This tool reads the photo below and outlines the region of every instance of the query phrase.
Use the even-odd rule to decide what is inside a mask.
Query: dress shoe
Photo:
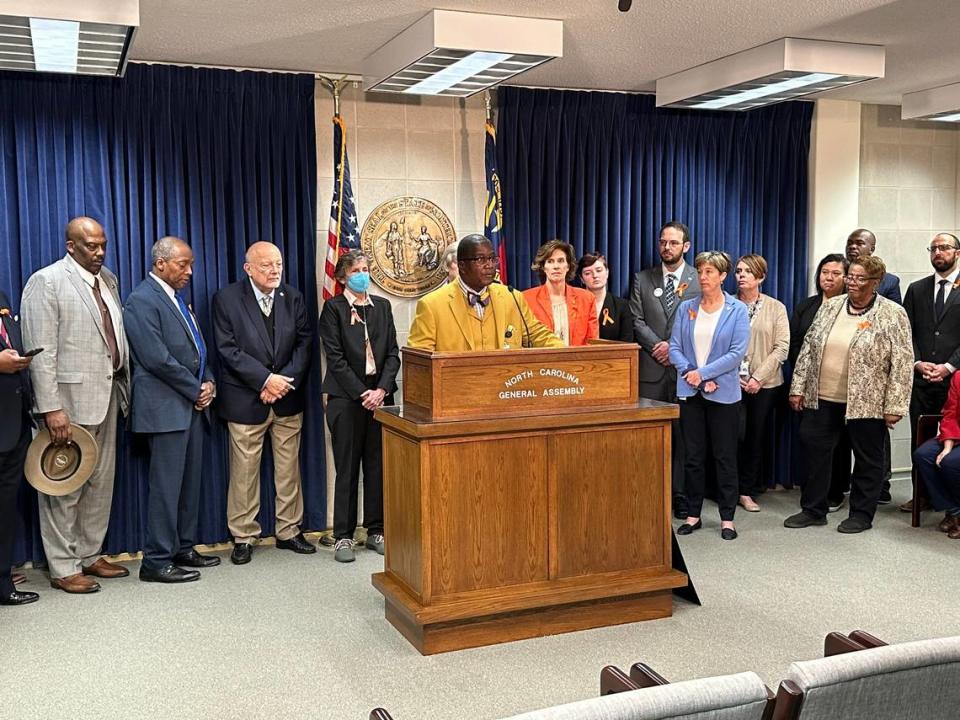
[[[380,555],[384,555],[385,550],[384,543],[384,538],[383,534],[373,534],[367,536],[364,544],[367,549],[375,550]]]
[[[195,570],[186,570],[176,566],[177,565],[170,564],[158,570],[152,570],[145,567],[141,566],[139,573],[139,580],[146,582],[175,583],[181,583],[199,580],[201,576],[199,572]]]
[[[877,501],[878,505],[884,505],[892,503],[892,497],[889,490],[883,490],[880,495]]]
[[[682,495],[674,495],[672,499],[673,514],[676,519],[685,520],[689,515],[689,506],[686,497]]]
[[[827,524],[826,518],[818,518],[804,511],[803,511],[787,518],[784,522],[784,527],[795,529],[804,528],[812,526],[822,526]]]
[[[0,605],[14,606],[27,604],[35,602],[39,599],[39,594],[32,592],[22,592],[14,590],[8,594],[0,596]]]
[[[325,534],[320,537],[319,542],[320,545],[326,547],[334,547],[336,543],[336,539],[334,538],[332,534]]]
[[[219,565],[221,561],[219,557],[208,555],[202,555],[192,548],[188,551],[184,551],[176,554],[173,559],[173,564],[179,566],[184,567],[205,568]]]
[[[952,530],[947,533],[947,538],[956,540],[960,539],[960,523],[958,523]]]
[[[838,499],[828,499],[828,513],[832,513],[837,511],[841,509],[844,505],[846,500],[845,496],[841,495]]]
[[[690,535],[695,531],[701,529],[703,521],[699,520],[693,524],[688,523],[684,523],[679,526],[676,531],[676,535]]]
[[[101,556],[95,563],[88,567],[83,568],[82,572],[85,575],[108,579],[115,578],[126,577],[130,574],[128,569],[120,565],[111,563]]]
[[[852,534],[859,533],[872,528],[872,523],[869,521],[859,517],[848,517],[839,524],[838,531],[845,534]]]
[[[721,528],[721,538],[724,540],[735,540],[738,536],[737,531],[733,528]]]
[[[749,512],[760,512],[761,508],[753,499],[750,495],[743,495],[739,497],[739,505]]]
[[[51,578],[50,583],[53,588],[60,589],[71,594],[87,594],[96,592],[100,590],[100,585],[95,581],[85,576],[81,572],[76,574],[61,578]]]
[[[248,543],[236,543],[230,557],[231,562],[236,565],[241,565],[249,563],[252,557],[252,546]]]
[[[911,513],[913,512],[914,500],[910,500],[898,506],[898,509],[902,512]],[[922,512],[930,509],[930,505],[926,498],[922,497],[921,496],[919,509]]]
[[[336,541],[334,558],[337,562],[346,563],[353,562],[355,559],[354,542],[352,538],[341,538]]]
[[[947,513],[938,525],[938,529],[940,532],[949,533],[960,523],[960,518]]]
[[[316,552],[316,547],[309,543],[305,538],[302,533],[298,534],[286,540],[276,540],[276,547],[280,549],[290,550],[299,554],[312,554]]]

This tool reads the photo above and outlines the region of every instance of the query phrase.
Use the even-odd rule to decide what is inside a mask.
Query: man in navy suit
[[[23,474],[24,461],[31,438],[32,421],[29,414],[31,403],[30,381],[27,369],[32,358],[20,356],[23,351],[17,315],[13,314],[7,295],[0,290],[0,405],[4,410],[3,422],[0,422],[0,605],[20,605],[34,602],[40,598],[37,593],[16,591],[11,576],[12,553],[17,520],[17,493]]]
[[[178,293],[190,282],[194,258],[192,251],[184,241],[174,237],[164,237],[155,243],[151,252],[153,266],[149,275],[130,295],[124,308],[124,320],[133,360],[132,409],[132,431],[148,435],[150,450],[148,517],[142,563],[139,576],[142,581],[173,583],[197,580],[201,575],[194,568],[218,565],[219,557],[200,555],[193,547],[196,541],[202,467],[203,424],[207,409],[215,396],[215,386],[207,362],[207,348],[192,310]]]
[[[219,290],[213,298],[214,330],[222,373],[218,397],[218,414],[227,421],[230,438],[230,479],[227,504],[228,526],[235,543],[230,559],[235,565],[250,562],[253,546],[259,540],[261,528],[257,520],[260,507],[260,468],[264,441],[268,431],[271,437],[276,495],[276,546],[303,554],[313,554],[317,549],[305,540],[300,528],[304,513],[299,458],[304,405],[304,387],[310,359],[312,332],[303,297],[297,289],[281,282],[283,263],[279,247],[263,241],[252,244],[246,253],[244,269],[248,277]]]

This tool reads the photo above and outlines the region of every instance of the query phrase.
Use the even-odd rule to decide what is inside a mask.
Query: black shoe
[[[722,528],[721,533],[721,538],[724,540],[734,540],[739,536],[736,530],[732,528]]]
[[[252,553],[252,546],[247,543],[236,543],[230,557],[231,562],[236,565],[241,565],[249,563],[251,561]]]
[[[891,495],[889,490],[883,490],[880,495],[877,501],[879,505],[886,505],[891,503],[892,499]]]
[[[784,527],[796,529],[814,526],[822,526],[827,524],[826,518],[819,518],[803,511],[787,518],[784,522]]]
[[[32,592],[22,592],[14,590],[8,594],[0,597],[0,605],[12,606],[28,604],[39,600],[39,594]]]
[[[202,555],[192,548],[190,550],[181,552],[175,555],[173,559],[173,564],[183,567],[191,567],[202,568],[211,567],[219,565],[221,561],[218,556]]]
[[[336,545],[336,540],[332,534],[323,534],[319,540],[319,545],[326,547],[332,548]]]
[[[872,523],[869,521],[859,517],[848,517],[839,524],[838,529],[839,532],[847,534],[852,534],[859,533],[872,528]]]
[[[828,498],[828,513],[832,513],[840,510],[843,506],[846,500],[845,496],[841,495],[838,499]]]
[[[701,529],[702,525],[702,521],[698,520],[695,524],[684,523],[679,526],[676,531],[676,535],[690,535],[695,531]]]
[[[316,547],[309,543],[305,538],[301,532],[295,536],[286,540],[276,540],[276,547],[280,549],[287,549],[299,554],[312,554],[316,552]]]
[[[170,564],[158,570],[152,570],[145,567],[141,566],[139,573],[139,577],[140,581],[149,582],[172,583],[180,583],[200,580],[200,573],[195,570],[185,570],[172,564]]]
[[[681,495],[674,495],[672,499],[673,514],[676,519],[685,520],[689,515],[689,506],[686,497]]]

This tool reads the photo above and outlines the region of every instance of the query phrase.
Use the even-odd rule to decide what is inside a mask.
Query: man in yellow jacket
[[[460,280],[449,283],[420,298],[407,343],[410,347],[426,350],[458,352],[479,350],[516,349],[527,347],[563,347],[562,342],[550,330],[537,320],[520,293],[500,284],[493,284],[496,275],[497,257],[489,240],[481,235],[473,234],[461,239],[456,252]]]

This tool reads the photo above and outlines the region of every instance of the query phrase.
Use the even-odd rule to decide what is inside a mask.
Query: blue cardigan
[[[677,310],[669,347],[669,359],[677,370],[677,394],[679,398],[690,397],[700,392],[681,377],[688,370],[698,369],[703,382],[713,380],[719,386],[713,393],[700,393],[704,398],[721,404],[732,404],[741,400],[741,391],[739,376],[740,364],[746,353],[750,337],[750,327],[746,307],[743,303],[724,292],[725,303],[716,327],[707,362],[703,367],[697,368],[694,340],[694,328],[701,298],[695,298],[682,302]]]

